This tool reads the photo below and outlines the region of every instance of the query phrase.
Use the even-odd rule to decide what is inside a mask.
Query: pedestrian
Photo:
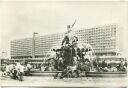
[[[9,64],[7,62],[6,69],[6,74],[8,77],[10,73],[9,68]]]
[[[2,73],[1,74],[0,76],[2,77],[6,76],[6,71],[5,73],[6,69],[5,65],[4,64],[1,68]]]
[[[19,67],[19,81],[23,81],[24,68],[23,64],[22,63]]]
[[[14,65],[13,70],[13,77],[15,80],[18,79],[18,75],[17,77],[18,71],[16,65]]]
[[[26,67],[27,67],[27,75],[29,76],[30,75],[30,71],[32,67],[29,63],[28,63]]]

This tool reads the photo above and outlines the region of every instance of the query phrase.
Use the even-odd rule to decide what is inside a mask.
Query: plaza
[[[16,2],[2,2],[0,10],[0,18],[2,19],[0,23],[1,38],[0,40],[1,44],[0,51],[0,70],[0,88],[17,87],[28,87],[32,88],[37,87],[78,87],[101,88],[126,88],[127,84],[127,63],[128,59],[127,34],[127,11],[128,4],[124,2],[83,2],[75,1],[71,2],[65,1],[60,2],[56,1],[50,1],[46,2],[34,1],[34,3],[30,1],[24,2],[26,1]]]
[[[54,77],[38,76],[25,76],[24,79],[25,80],[21,82],[16,80],[11,79],[7,77],[8,78],[2,78],[1,82],[2,86],[39,86],[48,87],[46,86],[51,87],[71,87],[69,86],[74,87],[79,87],[77,86],[82,87],[103,87],[107,88],[112,87],[126,87],[127,85],[127,78],[125,77],[112,77],[114,78],[108,77],[97,77],[99,78],[93,77],[88,77],[76,78],[72,78],[56,79],[52,78]]]

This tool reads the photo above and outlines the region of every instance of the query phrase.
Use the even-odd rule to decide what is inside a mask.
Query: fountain
[[[93,71],[93,59],[95,58],[95,54],[93,49],[91,45],[86,43],[82,44],[78,43],[78,41],[79,41],[77,36],[73,34],[71,28],[73,28],[74,25],[76,21],[71,25],[68,25],[67,28],[67,33],[66,31],[65,36],[60,47],[58,45],[58,49],[57,47],[51,49],[55,51],[53,52],[56,52],[56,56],[52,58],[54,59],[56,63],[54,63],[58,65],[54,67],[57,69],[55,70],[59,71],[63,71],[63,76],[66,75],[68,74],[64,72],[69,72],[69,73],[71,72],[70,76],[72,76],[74,73],[74,71],[76,75],[79,76],[78,70],[79,71]]]

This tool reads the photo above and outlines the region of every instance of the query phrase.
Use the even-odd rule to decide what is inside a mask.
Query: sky
[[[76,18],[77,21],[75,27],[74,25],[74,30],[78,30],[79,29],[96,27],[108,24],[112,24],[115,23],[119,24],[123,27],[122,32],[123,30],[123,35],[122,39],[123,43],[122,45],[125,53],[128,52],[127,43],[127,23],[128,18],[127,17],[127,13],[128,3],[124,2],[98,2],[89,2],[67,1],[60,1],[62,2],[56,1],[10,1],[3,2],[5,1],[1,2],[0,3],[0,48],[0,52],[5,51],[7,51],[8,55],[10,54],[10,41],[16,39],[24,38],[28,37],[32,37],[33,32],[39,32],[38,36],[43,35],[55,33],[65,32],[66,30],[66,26],[73,23]]]

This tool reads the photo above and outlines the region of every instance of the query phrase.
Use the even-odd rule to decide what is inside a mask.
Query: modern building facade
[[[23,38],[25,39],[20,39],[11,41],[11,58],[31,58],[32,54],[32,38]]]
[[[99,56],[106,55],[117,55],[120,50],[120,43],[119,30],[121,30],[121,28],[120,26],[116,24],[111,24],[113,25],[108,25],[96,27],[85,29],[84,29],[73,31],[76,36],[77,34],[78,40],[79,38],[79,43],[88,43],[93,47],[95,54]],[[64,33],[56,33],[58,34],[53,34],[41,36],[35,37],[35,56],[36,58],[41,57],[45,57],[49,55],[49,52],[52,47],[59,45],[61,45],[62,40],[64,37]],[[23,38],[25,39],[12,40],[11,43],[11,58],[31,58],[32,56],[32,52],[33,42],[32,38]]]

